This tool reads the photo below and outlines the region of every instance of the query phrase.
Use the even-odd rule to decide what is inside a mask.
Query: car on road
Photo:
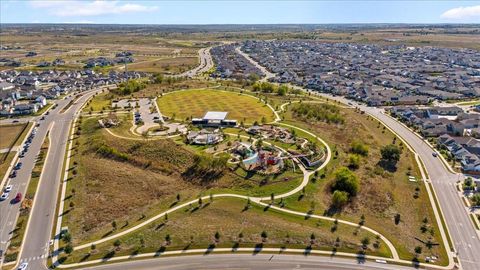
[[[7,185],[4,190],[6,192],[10,192],[12,190],[13,186],[11,185]]]
[[[439,156],[438,155],[436,152],[432,152],[432,156],[435,157]]]
[[[26,270],[28,266],[28,262],[27,264],[26,262],[21,264],[20,265],[17,269],[18,270]]]
[[[14,199],[13,202],[16,203],[20,202],[22,199],[22,193],[17,193],[17,194]]]
[[[0,196],[0,201],[3,201],[7,199],[9,195],[9,193],[5,192]]]

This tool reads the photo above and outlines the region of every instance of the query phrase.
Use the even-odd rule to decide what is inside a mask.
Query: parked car
[[[6,200],[8,198],[9,194],[10,193],[4,192],[0,197],[0,201]]]
[[[26,270],[28,266],[28,262],[27,264],[26,262],[21,264],[20,265],[17,270]]]
[[[7,185],[4,190],[6,192],[10,192],[12,190],[13,186],[11,185]]]
[[[15,178],[16,176],[16,171],[13,171],[10,176],[10,178]]]
[[[439,155],[435,152],[433,152],[432,155],[433,157],[437,157]]]
[[[22,194],[21,193],[17,193],[16,197],[14,199],[14,203],[17,203],[21,201],[22,199]]]
[[[18,162],[14,168],[15,170],[19,170],[22,166],[22,164],[20,161],[19,164]]]
[[[13,120],[12,123],[18,123],[20,121],[18,120]]]

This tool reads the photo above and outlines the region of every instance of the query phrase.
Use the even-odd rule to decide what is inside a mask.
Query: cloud
[[[441,18],[453,20],[465,20],[469,19],[478,18],[480,19],[480,5],[476,5],[478,6],[459,7],[448,10],[444,12],[441,16]]]
[[[120,3],[119,1],[99,0],[91,1],[69,0],[33,0],[30,2],[33,7],[47,10],[50,14],[62,17],[77,16],[96,16],[110,14],[120,14],[140,12],[148,12],[156,10],[159,7],[153,6],[147,6],[139,4],[127,3]]]

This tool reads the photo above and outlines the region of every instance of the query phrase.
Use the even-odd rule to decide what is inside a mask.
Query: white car
[[[18,268],[18,270],[26,270],[28,266],[28,263],[22,263]]]
[[[10,192],[11,191],[13,186],[11,185],[7,185],[4,190],[6,192]]]
[[[9,193],[5,192],[0,196],[0,201],[6,200],[8,197]]]

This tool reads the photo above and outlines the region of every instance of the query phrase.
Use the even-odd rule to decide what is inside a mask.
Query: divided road
[[[16,224],[17,217],[19,213],[20,203],[12,204],[10,202],[17,192],[25,194],[36,159],[40,151],[41,146],[46,137],[47,131],[51,128],[49,135],[50,137],[50,145],[47,157],[44,165],[42,174],[31,212],[29,225],[26,232],[25,242],[22,244],[23,248],[19,256],[20,262],[29,262],[29,269],[46,269],[45,262],[48,255],[48,248],[54,221],[56,205],[61,173],[70,125],[75,113],[96,90],[92,90],[84,93],[82,97],[75,101],[67,111],[61,114],[61,110],[75,97],[72,96],[65,99],[54,101],[58,105],[56,109],[51,109],[49,115],[45,115],[45,120],[39,120],[41,117],[33,118],[40,124],[29,148],[24,158],[20,159],[23,164],[20,170],[17,171],[17,176],[9,181],[14,187],[12,193],[7,201],[0,202],[0,249],[5,251],[8,246],[11,237]]]
[[[58,113],[62,106],[60,106],[53,112],[51,112],[49,117],[53,119],[54,125],[50,133],[51,139],[51,147],[47,158],[44,165],[40,184],[35,197],[30,219],[30,225],[27,229],[22,251],[19,258],[19,262],[28,262],[30,269],[46,269],[46,259],[48,252],[55,218],[55,213],[57,202],[57,195],[59,191],[61,181],[63,164],[70,127],[77,111],[82,107],[86,100],[98,90],[92,90],[85,93],[73,103],[69,109],[63,113]]]

